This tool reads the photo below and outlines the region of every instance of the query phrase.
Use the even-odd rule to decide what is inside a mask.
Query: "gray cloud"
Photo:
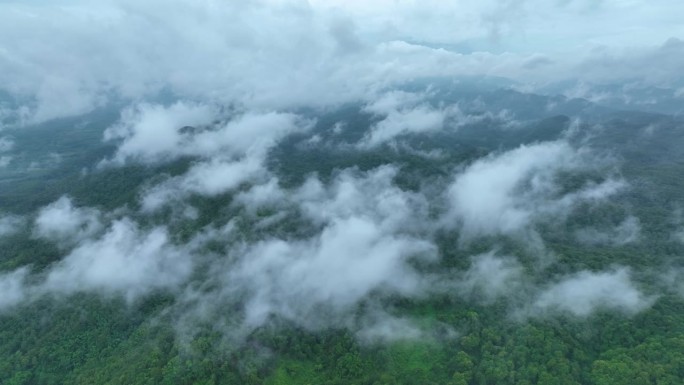
[[[174,160],[184,156],[199,158],[185,174],[174,177],[149,188],[142,196],[143,209],[154,210],[172,201],[178,201],[191,194],[211,196],[231,190],[243,183],[267,178],[269,174],[264,164],[268,150],[288,134],[309,129],[312,123],[290,113],[250,113],[238,114],[226,122],[216,108],[202,104],[179,102],[168,107],[148,105],[142,105],[124,112],[120,122],[106,131],[104,139],[121,141],[117,151],[112,160],[104,162],[104,166],[134,161],[152,163]],[[214,123],[221,118],[222,123]]]
[[[157,209],[168,203],[182,200],[189,195],[196,194],[207,196],[214,196],[236,188],[241,184],[267,175],[263,164],[264,152],[249,154],[240,160],[215,159],[199,163],[190,168],[185,174],[167,180],[147,190],[142,198],[142,208],[149,211]]]
[[[471,265],[454,284],[456,289],[459,293],[467,298],[473,298],[488,303],[499,298],[518,294],[522,289],[526,279],[522,265],[514,257],[499,257],[493,251],[485,254],[475,256],[471,258]]]
[[[660,82],[680,76],[676,39],[655,51],[646,48],[643,55],[623,55],[608,60],[604,54],[590,55],[586,65],[577,65],[590,49],[603,45],[627,45],[654,46],[670,37],[684,33],[679,21],[667,16],[683,6],[670,1],[658,0],[647,6],[605,0],[600,7],[580,6],[578,1],[559,3],[534,0],[517,3],[491,0],[470,4],[459,2],[375,2],[372,6],[355,2],[278,0],[210,3],[200,3],[187,0],[134,2],[130,0],[108,0],[95,3],[78,0],[63,0],[58,2],[4,3],[0,5],[0,61],[2,68],[0,87],[15,95],[20,106],[10,114],[27,123],[84,113],[115,99],[143,100],[167,91],[188,99],[272,109],[306,105],[323,106],[368,99],[387,86],[420,77],[478,75],[504,76],[528,82],[585,76],[603,80],[635,74],[643,78],[642,68],[654,68],[645,78]],[[561,38],[568,52],[557,52]],[[462,52],[440,47],[469,47]],[[585,71],[588,66],[611,69]],[[501,38],[491,42],[494,30]],[[636,40],[633,26],[641,28]]]

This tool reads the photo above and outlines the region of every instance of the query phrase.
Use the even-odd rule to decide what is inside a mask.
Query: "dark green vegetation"
[[[0,384],[260,384],[597,384],[684,384],[684,302],[676,289],[664,289],[657,277],[666,269],[683,265],[684,246],[671,236],[679,225],[671,217],[684,191],[684,122],[664,115],[607,111],[579,100],[562,102],[557,113],[534,113],[549,100],[503,91],[483,95],[486,104],[507,106],[526,119],[522,127],[504,128],[494,119],[485,119],[454,132],[408,137],[415,149],[443,151],[446,155],[438,160],[386,145],[371,151],[306,145],[311,133],[290,136],[270,154],[269,165],[285,187],[298,185],[313,172],[326,181],[338,170],[355,166],[364,171],[390,162],[402,167],[395,181],[404,190],[418,190],[436,179],[449,177],[456,166],[495,151],[510,149],[525,143],[555,139],[573,123],[568,116],[580,116],[602,123],[600,131],[581,124],[579,139],[615,158],[621,174],[633,187],[601,207],[580,207],[562,224],[546,223],[539,228],[548,249],[557,254],[557,262],[540,272],[550,277],[583,269],[598,270],[617,264],[631,266],[646,293],[661,293],[651,308],[633,316],[607,311],[580,318],[565,314],[522,320],[511,318],[509,304],[503,300],[489,302],[439,295],[421,299],[397,298],[384,299],[386,309],[422,324],[434,332],[429,337],[369,344],[360,340],[350,330],[338,328],[313,332],[276,318],[237,343],[211,325],[200,325],[200,332],[188,340],[179,335],[173,315],[164,311],[174,301],[173,294],[161,291],[129,304],[117,297],[86,294],[42,299],[0,313]],[[93,170],[91,166],[113,152],[113,145],[100,143],[102,129],[113,121],[113,116],[104,112],[82,127],[74,120],[13,132],[19,160],[0,174],[0,211],[24,216],[68,193],[78,205],[110,210],[124,207],[144,225],[168,222],[170,211],[148,216],[136,214],[140,188],[161,174],[176,175],[187,169],[191,159],[158,166],[131,166]],[[520,257],[526,269],[534,270],[535,260],[519,242],[501,238],[484,239],[465,246],[458,244],[458,233],[445,231],[437,236],[441,262],[425,269],[467,269],[471,255],[497,248]],[[64,256],[56,245],[32,238],[29,226],[0,240],[0,269],[8,271],[27,264],[37,273]],[[198,218],[169,224],[174,240],[181,243],[205,226],[243,215],[242,209],[230,205],[234,192],[211,198],[192,197]],[[356,143],[374,118],[353,106],[321,117],[315,129],[324,142]],[[643,228],[641,242],[626,245],[580,244],[572,236],[577,228],[615,226],[628,212],[638,217]],[[293,219],[267,230],[296,238],[309,230]],[[566,175],[562,183],[568,190],[597,175]],[[39,154],[58,153],[59,164],[29,165]],[[335,137],[329,127],[342,119],[350,128]],[[652,134],[643,130],[648,126],[656,127]]]

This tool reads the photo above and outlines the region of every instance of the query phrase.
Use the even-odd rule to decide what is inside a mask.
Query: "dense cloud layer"
[[[635,79],[654,85],[681,81],[681,40],[668,40],[684,33],[678,19],[671,17],[682,4],[668,0],[660,0],[644,4],[614,0],[598,2],[578,1],[551,2],[532,0],[514,3],[491,0],[475,3],[434,1],[374,2],[370,4],[356,2],[285,0],[222,2],[109,0],[95,3],[75,0],[20,2],[0,4],[0,87],[18,98],[18,108],[6,115],[25,122],[43,121],[56,117],[83,113],[120,98],[138,100],[169,92],[180,97],[265,108],[324,105],[367,99],[386,86],[421,77],[479,75],[508,77],[528,83],[556,81],[577,77],[596,82],[620,79]],[[622,48],[637,43],[638,48]]]

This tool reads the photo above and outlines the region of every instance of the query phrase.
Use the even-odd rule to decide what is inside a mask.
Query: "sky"
[[[597,83],[628,80],[646,85],[684,87],[681,74],[684,31],[679,15],[684,14],[684,4],[676,1],[582,0],[388,1],[295,0],[201,1],[60,0],[50,1],[0,1],[0,88],[18,100],[12,107],[5,106],[3,114],[27,124],[83,113],[115,101],[147,100],[165,92],[178,98],[236,104],[250,108],[278,109],[308,106],[326,107],[367,99],[388,87],[421,77],[502,76],[536,89],[550,83],[571,79]]]

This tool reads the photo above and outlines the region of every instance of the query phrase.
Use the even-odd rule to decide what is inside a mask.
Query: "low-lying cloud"
[[[50,269],[42,288],[51,293],[72,293],[80,291],[92,291],[108,293],[119,293],[129,300],[133,299],[154,289],[174,288],[187,279],[192,272],[193,264],[192,256],[187,249],[179,248],[171,244],[166,229],[159,227],[146,231],[141,230],[135,223],[127,219],[115,220],[101,237],[84,241]]]
[[[25,222],[25,219],[19,216],[13,215],[0,215],[0,237],[11,235],[21,230]]]
[[[319,236],[305,242],[287,242],[276,240],[259,243],[250,249],[236,270],[229,273],[228,280],[240,283],[240,289],[252,291],[246,304],[246,323],[259,326],[272,314],[306,323],[316,323],[316,314],[322,307],[335,314],[347,314],[372,291],[378,290],[388,293],[409,294],[414,292],[421,283],[421,276],[407,265],[408,258],[432,251],[433,246],[428,242],[406,236],[385,234],[379,225],[365,218],[354,217],[335,221],[325,228]]]
[[[508,235],[527,230],[531,225],[545,217],[551,216],[556,219],[565,217],[573,207],[582,202],[594,202],[603,200],[619,191],[625,186],[624,182],[614,179],[609,179],[597,184],[588,183],[580,189],[572,192],[564,192],[557,179],[561,172],[582,170],[591,167],[589,160],[592,155],[585,150],[575,148],[564,140],[522,146],[507,152],[491,155],[476,161],[456,176],[447,193],[449,211],[443,219],[451,226],[458,226],[465,238],[484,235]]]
[[[58,200],[41,209],[35,219],[35,224],[33,232],[35,237],[43,238],[61,243],[72,244],[88,238],[94,235],[102,229],[103,225],[100,218],[102,215],[99,211],[91,208],[80,208],[74,206],[71,198],[64,196]]]
[[[28,268],[21,268],[12,272],[0,274],[0,311],[18,305],[26,300],[27,290],[25,281],[28,274]]]
[[[373,295],[386,296],[391,294],[410,296],[423,292],[428,281],[411,265],[410,260],[436,261],[436,246],[430,240],[420,236],[415,225],[408,223],[409,218],[417,219],[423,217],[423,203],[416,194],[403,191],[394,185],[393,179],[398,171],[395,167],[384,166],[367,172],[348,170],[341,172],[327,185],[312,175],[300,188],[288,191],[280,189],[275,180],[253,188],[262,190],[260,195],[274,193],[293,203],[279,206],[285,211],[293,207],[305,218],[321,230],[303,239],[290,239],[266,236],[263,240],[250,244],[235,243],[228,251],[230,264],[223,260],[216,261],[214,281],[220,282],[218,292],[212,291],[202,296],[191,296],[190,302],[204,309],[213,307],[215,312],[223,306],[215,300],[221,298],[229,302],[242,301],[245,326],[251,329],[265,324],[273,317],[289,320],[307,328],[318,329],[333,326],[349,326],[356,323],[351,317],[356,307]],[[262,196],[257,200],[239,199],[251,211],[274,201]],[[377,333],[368,330],[368,337]],[[368,326],[372,329],[381,325]],[[371,322],[366,318],[364,324]]]
[[[254,182],[268,177],[269,173],[264,163],[270,149],[287,135],[309,129],[311,122],[291,113],[258,113],[254,112],[223,114],[216,108],[207,105],[179,102],[167,107],[156,105],[142,105],[125,111],[120,122],[106,131],[104,139],[121,141],[114,158],[102,164],[110,166],[129,162],[157,163],[170,161],[185,157],[197,159],[187,172],[150,187],[142,196],[142,207],[147,210],[154,210],[170,202],[181,200],[192,194],[214,196],[231,190],[246,182]]]
[[[651,306],[656,298],[644,294],[632,280],[629,269],[622,267],[610,271],[600,272],[583,271],[564,278],[557,282],[548,286],[532,304],[533,311],[539,311],[543,312],[552,311],[566,312],[581,317],[586,317],[598,309],[606,309],[615,310],[629,314],[634,314]]]
[[[613,228],[607,229],[585,228],[577,231],[576,236],[579,241],[587,244],[604,245],[614,245],[619,246],[636,242],[640,239],[641,233],[641,225],[639,219],[633,216],[629,216]]]
[[[454,285],[458,293],[466,297],[488,303],[502,297],[518,294],[526,280],[523,267],[515,257],[504,257],[498,256],[492,251],[487,253],[475,256],[471,258],[471,265],[456,281]]]
[[[394,91],[385,94],[365,107],[364,110],[378,116],[382,116],[382,120],[372,126],[370,130],[364,137],[360,143],[361,148],[370,148],[389,141],[398,136],[413,133],[424,133],[443,129],[446,120],[451,114],[451,108],[435,108],[425,101],[425,95],[414,94],[400,91]]]
[[[156,290],[172,290],[180,288],[193,271],[197,256],[195,249],[202,241],[202,233],[185,245],[173,244],[165,227],[144,229],[127,217],[115,219],[105,227],[94,209],[73,206],[69,198],[64,197],[42,209],[36,221],[34,236],[39,236],[55,242],[67,251],[62,259],[48,266],[44,270],[32,272],[27,266],[0,275],[0,310],[32,301],[46,295],[69,295],[80,292],[92,292],[108,295],[121,295],[130,302]],[[57,227],[58,219],[64,219],[62,228]]]
[[[244,333],[281,318],[313,331],[333,326],[351,328],[363,341],[374,342],[424,336],[426,331],[407,318],[390,315],[381,305],[384,298],[396,296],[419,299],[434,293],[456,295],[469,301],[488,304],[503,298],[510,302],[511,315],[535,316],[568,313],[584,318],[599,309],[617,310],[631,315],[647,308],[654,302],[631,280],[628,268],[619,268],[602,272],[581,271],[544,284],[535,283],[515,256],[501,256],[494,251],[472,257],[469,269],[438,274],[424,272],[418,267],[439,264],[440,250],[432,236],[440,227],[430,223],[430,201],[420,192],[404,191],[394,183],[400,169],[389,164],[366,172],[350,169],[337,172],[327,184],[313,174],[299,187],[284,190],[273,177],[240,193],[232,204],[241,205],[254,215],[261,207],[271,207],[281,219],[295,214],[312,226],[307,236],[286,236],[260,232],[245,237],[232,220],[222,228],[206,227],[185,245],[175,244],[164,226],[143,227],[127,217],[106,218],[95,209],[77,206],[66,196],[38,211],[33,234],[57,242],[71,241],[63,258],[38,275],[22,268],[0,276],[0,286],[5,289],[0,308],[9,308],[45,295],[60,296],[83,292],[122,296],[130,302],[157,290],[176,292],[178,301],[168,310],[177,312],[181,329],[207,317],[240,326],[233,333]],[[532,219],[520,223],[520,229],[532,223],[535,215],[570,205],[558,202],[570,197],[550,198],[555,190],[550,173],[557,171],[557,160],[576,162],[576,151],[564,143],[551,142],[520,148],[501,155],[487,157],[468,167],[456,180],[463,184],[476,169],[478,176],[500,180],[502,164],[509,178],[497,185],[516,211],[517,183],[524,179],[529,199],[542,199],[539,212],[522,205]],[[224,242],[223,253],[201,254],[201,245],[212,240]],[[592,186],[572,194],[589,198],[604,197]],[[496,233],[506,234],[497,223],[492,227]],[[197,276],[199,266],[210,267]],[[230,315],[222,313],[225,308],[233,309]]]

